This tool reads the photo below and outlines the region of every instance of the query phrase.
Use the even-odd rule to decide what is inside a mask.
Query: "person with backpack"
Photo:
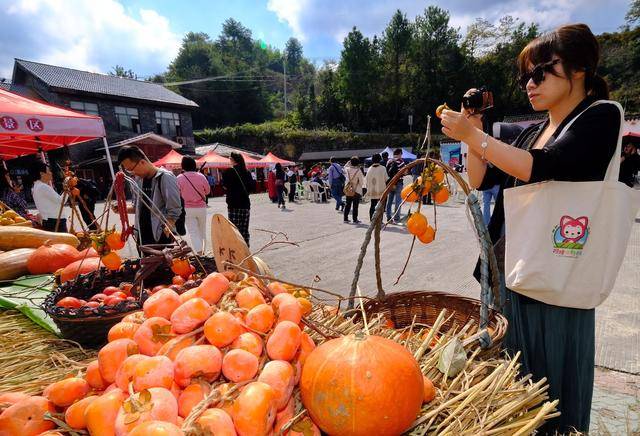
[[[185,226],[191,240],[191,247],[195,253],[202,253],[204,249],[204,245],[203,241],[206,241],[207,196],[211,190],[209,182],[205,176],[197,171],[196,161],[192,157],[184,156],[181,161],[181,165],[184,172],[177,177],[177,181],[181,196],[184,202],[185,208]]]
[[[232,167],[225,170],[222,175],[222,182],[226,192],[226,201],[228,208],[228,218],[237,227],[249,247],[250,239],[249,228],[251,203],[250,202],[249,194],[255,191],[255,182],[247,169],[243,156],[239,153],[233,151],[230,155]]]
[[[135,213],[135,224],[139,245],[158,244],[168,244],[173,243],[172,232],[181,235],[185,235],[184,222],[184,210],[176,178],[173,173],[165,169],[154,166],[142,150],[135,146],[123,146],[118,152],[118,162],[125,174],[135,179],[138,189],[133,192],[134,199],[133,206],[128,207],[128,213]],[[165,219],[168,226],[163,225],[161,217]],[[144,192],[144,196],[139,194]]]
[[[344,168],[345,180],[344,192],[346,199],[346,204],[344,210],[344,223],[349,223],[348,216],[352,206],[353,206],[352,218],[354,224],[359,224],[358,215],[359,202],[363,194],[364,176],[360,167],[360,161],[358,157],[353,156]]]
[[[387,222],[394,224],[401,220],[401,204],[402,200],[401,196],[401,192],[403,188],[403,180],[400,178],[393,189],[388,194],[386,206],[386,214]],[[391,179],[404,167],[405,163],[402,157],[403,153],[402,149],[398,148],[394,150],[393,159],[388,161],[386,167],[389,179]],[[395,208],[392,215],[392,205],[395,199]]]
[[[330,188],[332,197],[336,200],[336,211],[340,211],[344,210],[345,205],[342,199],[345,180],[345,177],[343,169],[337,162],[336,163],[333,156],[329,159],[330,165],[328,171],[328,181]]]

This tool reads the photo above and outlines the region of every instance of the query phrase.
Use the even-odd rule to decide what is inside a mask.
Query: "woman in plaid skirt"
[[[250,201],[249,194],[255,191],[255,182],[246,168],[245,162],[241,154],[233,151],[230,155],[232,167],[224,171],[222,177],[223,185],[226,191],[226,200],[228,208],[228,219],[236,226],[248,245],[250,238],[249,232],[250,210]]]

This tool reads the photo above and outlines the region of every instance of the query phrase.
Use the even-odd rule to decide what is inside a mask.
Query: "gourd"
[[[78,259],[79,253],[77,249],[67,244],[52,244],[48,241],[34,251],[30,257],[27,265],[28,269],[31,274],[38,274],[53,273],[59,269],[63,268]]]
[[[27,227],[15,226],[0,226],[0,250],[11,250],[19,248],[37,248],[49,241],[53,244],[66,244],[76,248],[80,242],[76,236],[68,233],[59,233],[46,231]]]
[[[424,382],[418,363],[407,349],[399,344],[386,338],[358,333],[328,341],[311,351],[305,362],[300,383],[302,401],[314,423],[324,432],[330,435],[390,435],[401,434],[410,427],[420,411],[424,396]]]
[[[29,257],[36,251],[32,248],[23,248],[9,251],[0,254],[0,280],[12,280],[27,274],[29,273],[27,266]]]

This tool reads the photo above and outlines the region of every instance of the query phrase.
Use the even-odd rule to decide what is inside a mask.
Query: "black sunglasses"
[[[544,63],[536,65],[532,70],[521,75],[520,75],[518,80],[520,88],[525,91],[529,80],[533,80],[534,84],[537,86],[545,80],[545,72],[549,72],[553,71],[553,67],[562,61],[559,59],[554,59],[554,60]]]

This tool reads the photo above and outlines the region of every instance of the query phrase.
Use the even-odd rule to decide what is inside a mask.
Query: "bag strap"
[[[355,176],[356,178],[357,174],[357,168],[356,170],[353,174],[353,176],[347,169],[347,175],[348,173],[349,177],[348,185],[351,186],[351,189],[356,190],[352,183]]]
[[[199,194],[203,201],[206,203],[206,197],[199,191],[197,189],[189,179],[185,173],[184,175],[185,179],[186,179],[197,194]]]
[[[236,174],[239,180],[241,185],[242,185],[244,192],[249,196],[248,190],[247,190],[245,185],[242,179],[242,178],[235,167],[236,166],[232,167],[232,168]]]
[[[556,139],[560,139],[580,116],[592,107],[602,104],[612,104],[617,107],[621,115],[621,119],[617,142],[616,149],[607,168],[607,169],[604,179],[606,181],[618,181],[621,161],[622,143],[622,138],[625,120],[624,117],[624,110],[618,102],[607,100],[597,100],[567,123]]]

